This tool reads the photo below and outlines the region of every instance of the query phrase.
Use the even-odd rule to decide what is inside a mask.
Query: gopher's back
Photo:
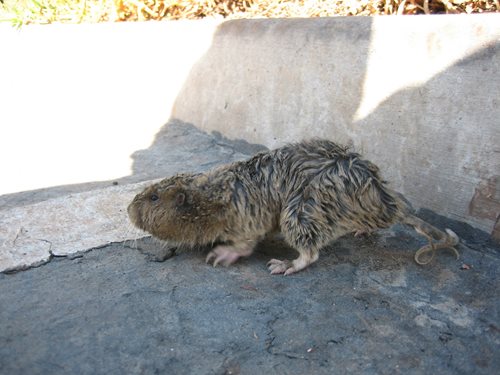
[[[391,190],[387,188],[379,175],[378,168],[371,162],[361,159],[359,154],[351,152],[347,148],[325,140],[314,140],[284,146],[275,150],[258,154],[246,161],[239,162],[223,168],[223,174],[230,185],[230,198],[236,211],[232,222],[251,231],[257,231],[261,235],[276,229],[298,232],[303,225],[308,224],[316,234],[317,241],[308,240],[310,245],[314,242],[323,243],[322,238],[336,237],[352,231],[366,231],[391,225],[402,211],[403,204]]]
[[[322,238],[334,239],[346,233],[369,231],[390,226],[401,218],[407,210],[406,206],[393,191],[388,188],[379,173],[378,167],[358,154],[350,151],[348,147],[343,147],[325,140],[317,140],[296,145],[296,152],[290,152],[287,163],[290,167],[290,183],[291,189],[287,192],[281,216],[281,226],[290,228],[301,227],[301,223],[309,223],[317,234],[318,241],[309,240],[311,246],[324,246]]]

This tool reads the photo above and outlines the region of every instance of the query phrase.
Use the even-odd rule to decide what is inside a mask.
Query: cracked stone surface
[[[0,211],[0,237],[2,241],[0,248],[0,271],[21,269],[40,264],[47,261],[53,256],[64,256],[84,251],[113,242],[126,241],[132,234],[126,212],[126,207],[138,190],[144,188],[147,183],[138,183],[129,185],[113,187],[71,195],[34,204]]]
[[[297,254],[278,240],[268,240],[259,245],[255,254],[229,267],[213,267],[205,263],[206,250],[177,251],[149,238],[131,239],[123,210],[127,198],[142,180],[156,179],[178,171],[201,170],[254,153],[258,147],[225,139],[216,134],[208,135],[185,124],[175,123],[161,131],[151,149],[135,153],[136,167],[134,174],[119,180],[117,186],[110,186],[110,181],[22,193],[0,199],[1,261],[21,262],[11,270],[37,266],[24,271],[0,273],[0,374],[345,374],[350,373],[373,374],[496,374],[500,365],[500,279],[500,248],[484,233],[462,223],[446,219],[423,209],[418,215],[440,228],[450,228],[461,237],[459,261],[451,253],[441,250],[430,265],[422,267],[413,262],[414,251],[426,242],[410,229],[398,225],[363,238],[346,236],[322,251],[318,263],[292,276],[270,275],[265,264],[270,258],[293,259]],[[91,247],[99,247],[86,253],[79,250]],[[90,237],[101,239],[95,243],[88,243]],[[24,263],[28,253],[33,259]]]

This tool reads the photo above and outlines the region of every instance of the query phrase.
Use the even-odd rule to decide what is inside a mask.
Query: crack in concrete
[[[13,268],[3,270],[0,273],[2,273],[10,275],[36,268],[43,266],[51,262],[51,261],[54,257],[54,255],[50,253],[48,259],[27,265],[25,265]]]
[[[297,359],[310,360],[306,356],[297,353],[285,351],[279,351],[275,350],[274,346],[274,342],[276,339],[276,335],[275,335],[273,326],[280,318],[279,314],[266,322],[266,326],[268,331],[266,334],[265,349],[267,353],[273,356],[282,356],[289,359]]]
[[[265,350],[270,354],[274,354],[272,352],[272,348],[274,344],[275,337],[274,332],[274,328],[272,327],[274,324],[279,318],[280,317],[276,316],[266,322],[266,326],[268,331],[266,334],[265,346]]]

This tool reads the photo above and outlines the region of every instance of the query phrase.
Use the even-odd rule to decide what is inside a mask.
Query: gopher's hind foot
[[[302,270],[307,267],[318,259],[318,255],[316,251],[310,255],[312,256],[302,254],[296,259],[292,261],[286,260],[271,259],[267,264],[269,270],[271,274],[277,274],[290,275],[297,272]]]
[[[224,266],[228,266],[234,263],[239,259],[241,255],[233,250],[230,246],[218,246],[209,252],[206,258],[206,263],[210,263],[214,258],[213,265],[215,268],[219,263]]]
[[[295,264],[296,260],[292,261],[286,260],[271,259],[267,264],[269,270],[271,274],[282,274],[286,276],[297,272],[305,268],[307,265],[300,267]]]
[[[292,262],[288,260],[284,260],[272,259],[267,263],[268,270],[269,269],[271,274],[282,274],[286,275],[292,273],[297,271],[291,271],[287,274],[288,270],[292,270],[293,268]]]

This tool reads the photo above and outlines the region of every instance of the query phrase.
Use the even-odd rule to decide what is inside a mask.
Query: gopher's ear
[[[184,204],[186,196],[185,193],[181,192],[178,192],[175,198],[176,206],[182,206]]]

